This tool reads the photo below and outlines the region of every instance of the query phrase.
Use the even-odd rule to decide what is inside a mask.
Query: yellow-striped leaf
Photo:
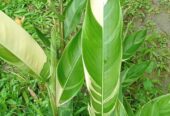
[[[84,66],[86,83],[90,95],[89,112],[91,116],[95,115],[110,116],[114,111],[117,100],[119,90],[120,82],[119,83],[120,76],[120,72],[122,56],[122,40],[121,36],[122,28],[122,17],[120,5],[119,0],[88,0],[87,8],[86,9],[85,20],[83,25],[82,44],[82,51]]]
[[[22,27],[17,24],[5,14],[1,11],[0,12],[0,57],[4,60],[18,67],[23,70],[32,73],[30,74],[35,74],[38,76],[44,75],[42,76],[45,77],[49,76],[49,72],[48,68],[47,57],[42,49],[37,43]]]
[[[78,23],[79,25],[81,18],[81,17],[85,7],[86,0],[72,0],[71,3],[66,10],[65,14],[64,27],[65,38],[67,38],[70,34],[71,33],[74,31]]]
[[[65,49],[63,54],[59,62],[57,72],[58,79],[57,88],[57,94],[58,92],[57,98],[58,104],[61,105],[65,103],[75,96],[82,86],[84,81],[84,74],[82,62],[81,49],[81,33],[79,32],[70,42]]]

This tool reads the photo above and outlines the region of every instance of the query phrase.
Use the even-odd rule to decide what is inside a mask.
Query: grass
[[[151,99],[163,94],[163,90],[160,90],[161,83],[160,78],[166,72],[170,71],[170,67],[168,65],[168,61],[170,58],[170,52],[168,55],[167,48],[167,44],[169,36],[157,30],[155,23],[150,19],[146,19],[146,17],[156,14],[160,10],[154,10],[152,6],[152,2],[149,0],[122,0],[123,9],[124,13],[124,31],[129,28],[127,32],[129,34],[139,29],[144,28],[149,29],[149,35],[145,43],[138,51],[135,56],[130,59],[126,65],[130,64],[134,64],[146,60],[152,60],[153,62],[148,71],[143,77],[131,86],[130,86],[126,92],[126,96],[128,100],[131,104],[134,110],[139,108],[145,103]],[[12,116],[35,115],[50,115],[49,100],[47,96],[47,91],[40,82],[29,77],[27,77],[28,81],[23,81],[22,77],[12,74],[14,68],[6,64],[2,61],[0,61],[0,115]],[[22,19],[24,16],[24,21],[22,24],[23,28],[27,30],[34,38],[36,40],[41,44],[41,40],[39,39],[34,27],[35,26],[39,29],[48,37],[50,37],[50,33],[53,23],[53,19],[56,15],[50,11],[50,7],[45,1],[41,0],[0,0],[0,10],[4,11],[8,15],[14,19]],[[79,93],[74,99],[73,108],[74,116],[87,116],[87,109],[88,99],[86,89],[83,88]],[[160,3],[168,9],[170,4],[167,0],[164,0]],[[27,90],[29,86],[30,90]],[[35,94],[38,98],[33,95]]]
[[[148,0],[128,0],[122,4],[125,6],[123,8],[126,12],[124,16],[125,17],[124,24],[124,29],[125,31],[128,27],[128,34],[140,29],[143,28],[147,29],[149,35],[146,40],[144,44],[138,51],[135,56],[130,59],[128,63],[135,63],[147,60],[153,61],[152,66],[150,66],[147,72],[149,72],[143,75],[140,80],[139,80],[131,86],[129,88],[126,92],[126,96],[128,100],[131,104],[134,111],[139,108],[148,101],[160,95],[162,95],[168,93],[167,89],[169,85],[166,86],[167,88],[161,86],[164,84],[161,80],[169,79],[164,77],[170,75],[170,69],[169,65],[170,53],[167,48],[168,48],[169,36],[165,33],[160,31],[153,20],[152,19],[153,16],[157,14],[162,10],[161,7],[165,7],[165,12],[168,12],[168,7],[170,2],[167,0],[161,1],[161,6],[157,8],[154,8],[152,1]]]
[[[37,40],[38,38],[37,34],[36,34],[34,26],[35,26],[41,30],[48,36],[51,36],[48,34],[52,31],[50,31],[53,24],[54,13],[50,12],[48,4],[46,2],[42,2],[42,0],[7,0],[2,0],[2,4],[0,4],[0,10],[4,11],[7,15],[13,18],[14,20],[20,18],[18,19],[22,19],[24,16],[24,20],[22,25],[26,31],[30,33],[33,37],[33,38]]]
[[[0,76],[0,115],[10,115],[8,116],[15,115],[31,115],[40,114],[38,115],[45,114],[49,114],[49,109],[48,102],[49,102],[46,91],[39,87],[36,80],[30,80],[24,83],[25,82],[19,82],[17,78],[19,77],[12,74],[4,72],[1,71]],[[39,97],[36,99],[31,95],[31,91],[28,91],[28,87]]]
[[[12,74],[13,70],[15,70],[14,68],[6,64],[2,61],[0,61],[0,70],[0,102],[0,115],[13,116],[20,115],[18,116],[29,115],[50,115],[51,111],[50,112],[49,101],[47,94],[47,92],[41,84],[42,83],[29,77],[26,78],[29,79],[25,82],[21,81],[22,79],[17,76]],[[54,14],[49,11],[48,6],[46,3],[39,0],[8,0],[0,0],[0,10],[4,11],[4,12],[15,20],[18,19],[22,19],[24,16],[24,21],[22,25],[33,37],[36,40],[41,44],[41,42],[39,39],[34,27],[35,26],[41,30],[48,36],[51,36],[48,34],[50,31],[51,26],[52,28],[52,23],[54,15]],[[38,97],[36,100],[31,93],[31,91],[36,94]],[[32,90],[28,92],[28,86]]]

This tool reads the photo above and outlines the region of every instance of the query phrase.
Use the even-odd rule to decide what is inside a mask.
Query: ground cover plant
[[[37,25],[33,25],[30,33],[36,34],[38,39],[38,43],[21,27],[23,18],[12,21],[2,10],[0,13],[1,20],[0,25],[0,57],[5,61],[17,67],[11,67],[8,69],[8,65],[1,61],[3,67],[1,68],[2,86],[3,90],[1,91],[2,95],[1,106],[3,109],[1,112],[3,116],[7,114],[7,109],[12,109],[7,115],[16,115],[19,113],[22,115],[26,110],[28,115],[61,115],[65,116],[72,115],[103,115],[110,116],[115,115],[132,116],[134,115],[141,116],[145,115],[150,116],[159,114],[165,116],[169,115],[169,102],[170,96],[169,94],[158,97],[145,104],[142,108],[131,106],[135,109],[131,109],[129,99],[134,99],[129,97],[131,92],[129,87],[135,87],[133,84],[143,76],[143,74],[150,74],[156,65],[148,58],[138,61],[133,57],[147,38],[147,30],[143,29],[128,35],[127,27],[124,34],[123,25],[123,17],[121,5],[119,0],[108,0],[103,3],[101,1],[89,0],[69,0],[61,1],[48,1],[49,15],[49,23],[52,31],[46,30],[49,34],[43,34],[39,28],[43,28],[44,25],[37,28]],[[14,94],[9,100],[10,94],[4,91],[15,91],[8,89],[7,79],[10,80],[11,76],[17,80],[11,82],[12,89],[16,87],[18,92]],[[153,85],[148,78],[144,84],[145,89],[151,89]],[[46,1],[42,2],[36,2],[37,8],[41,7],[46,8],[45,3],[47,3]],[[26,103],[26,107],[17,105],[22,104],[21,101]],[[4,12],[6,10],[5,5],[1,5]],[[20,100],[17,102],[12,99],[24,99],[25,101]],[[33,101],[28,97],[28,92],[31,96]],[[4,1],[3,4],[7,4],[8,1]],[[7,74],[3,71],[7,68]],[[49,100],[51,105],[52,106],[47,105]],[[6,88],[2,85],[7,85]],[[27,109],[29,106],[32,108]],[[24,87],[20,90],[18,89]]]

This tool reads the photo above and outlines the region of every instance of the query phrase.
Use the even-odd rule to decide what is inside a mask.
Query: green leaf
[[[0,10],[0,15],[1,19],[0,24],[0,57],[6,61],[16,66],[22,70],[29,72],[31,74],[35,74],[38,76],[48,77],[49,75],[49,71],[48,67],[49,65],[47,61],[47,57],[42,49],[37,43],[22,27],[18,25],[11,19],[1,11]]]
[[[44,44],[45,45],[47,46],[45,47],[50,47],[50,40],[45,36],[46,35],[42,33],[38,28],[34,26],[36,32],[39,38],[40,39],[41,39]]]
[[[84,74],[82,61],[81,50],[81,33],[79,32],[70,42],[65,49],[63,54],[59,62],[57,70],[58,82],[57,86],[58,99],[57,97],[59,103],[57,104],[61,105],[65,103],[75,96],[82,86],[84,81]]]
[[[88,0],[87,8],[86,9],[85,20],[83,25],[82,42],[82,51],[84,66],[86,83],[90,96],[90,101],[88,109],[91,116],[96,115],[105,115],[109,116],[114,110],[118,95],[120,83],[119,82],[120,76],[120,72],[122,56],[122,47],[121,43],[122,37],[121,39],[122,31],[122,18],[121,9],[120,5],[119,0],[108,0],[104,7],[103,2],[94,0]],[[102,12],[104,12],[104,19],[102,13]],[[103,24],[103,18],[104,20],[104,27]]]
[[[17,105],[16,101],[12,100],[14,99],[10,99],[6,101],[7,104],[12,105]]]
[[[24,92],[23,90],[22,95],[22,96],[24,100],[27,105],[29,104],[29,98],[25,90]]]
[[[121,100],[117,100],[116,107],[115,108],[115,112],[110,116],[128,116],[128,115],[123,105],[120,101]],[[131,116],[130,114],[129,116]]]
[[[82,107],[81,105],[80,109],[76,110],[76,113],[75,111],[74,116],[80,116],[82,112],[86,110],[88,108],[85,106]]]
[[[123,51],[123,59],[125,60],[129,58],[134,55],[137,50],[142,44],[143,43],[145,38],[146,38],[147,32],[146,30],[141,30],[137,32],[136,32],[129,36],[127,36],[123,42],[123,48],[124,46]]]
[[[24,76],[23,76],[20,74],[13,72],[9,72],[13,75],[17,77],[15,78],[21,83],[25,83],[29,81],[25,79]]]
[[[73,105],[72,101],[69,102],[62,105],[58,108],[58,116],[73,116]]]
[[[144,90],[151,91],[152,91],[153,87],[154,89],[154,85],[152,81],[153,80],[151,80],[147,78],[143,83],[144,89]]]
[[[124,98],[124,100],[123,104],[127,112],[128,116],[135,116],[135,115],[131,107],[126,98]]]
[[[76,27],[78,23],[79,25],[81,18],[82,14],[85,7],[86,1],[87,0],[72,0],[72,1],[66,10],[65,14],[64,27],[65,38],[67,38]]]
[[[153,61],[152,61],[148,67],[147,66],[146,72],[150,74],[151,74],[156,67],[157,67],[157,63]]]
[[[131,66],[126,73],[126,74],[123,80],[122,79],[122,84],[124,85],[122,85],[124,88],[130,85],[136,81],[142,76],[140,75],[143,75],[145,71],[150,64],[150,62],[145,61],[147,62],[142,62],[142,63]]]
[[[169,116],[170,112],[170,94],[166,94],[168,95],[164,95],[156,98],[152,100],[143,106],[138,112],[136,116]]]

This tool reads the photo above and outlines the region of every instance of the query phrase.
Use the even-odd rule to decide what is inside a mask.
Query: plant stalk
[[[57,78],[56,74],[57,64],[57,40],[56,42],[57,38],[57,32],[58,34],[57,30],[57,26],[55,24],[52,30],[51,37],[51,70],[50,68],[51,72],[50,87],[52,94],[51,94],[53,98],[51,98],[52,100],[50,101],[54,103],[50,103],[54,106],[52,106],[53,108],[52,107],[53,111],[53,115],[56,116],[57,116],[57,99],[56,94],[57,96],[56,90],[56,86]]]
[[[46,86],[49,86],[49,89],[48,90],[51,104],[53,115],[53,116],[57,116],[58,114],[57,95],[56,97],[57,93],[56,89],[57,79],[56,71],[57,67],[57,64],[58,60],[57,62],[58,57],[57,50],[58,49],[57,46],[57,39],[60,38],[60,47],[61,53],[60,51],[61,55],[64,49],[65,44],[64,39],[64,24],[63,20],[58,19],[54,24],[55,24],[52,31],[51,36],[51,70],[50,68],[51,73],[50,84]],[[63,15],[63,0],[59,0],[59,5],[58,10],[61,16]]]
[[[61,40],[61,54],[63,51],[65,46],[64,35],[64,21],[63,20],[61,21],[60,19],[59,23],[59,27],[60,25],[59,29]],[[64,13],[63,6],[63,0],[59,0],[59,5],[60,15],[63,16],[63,11]]]

